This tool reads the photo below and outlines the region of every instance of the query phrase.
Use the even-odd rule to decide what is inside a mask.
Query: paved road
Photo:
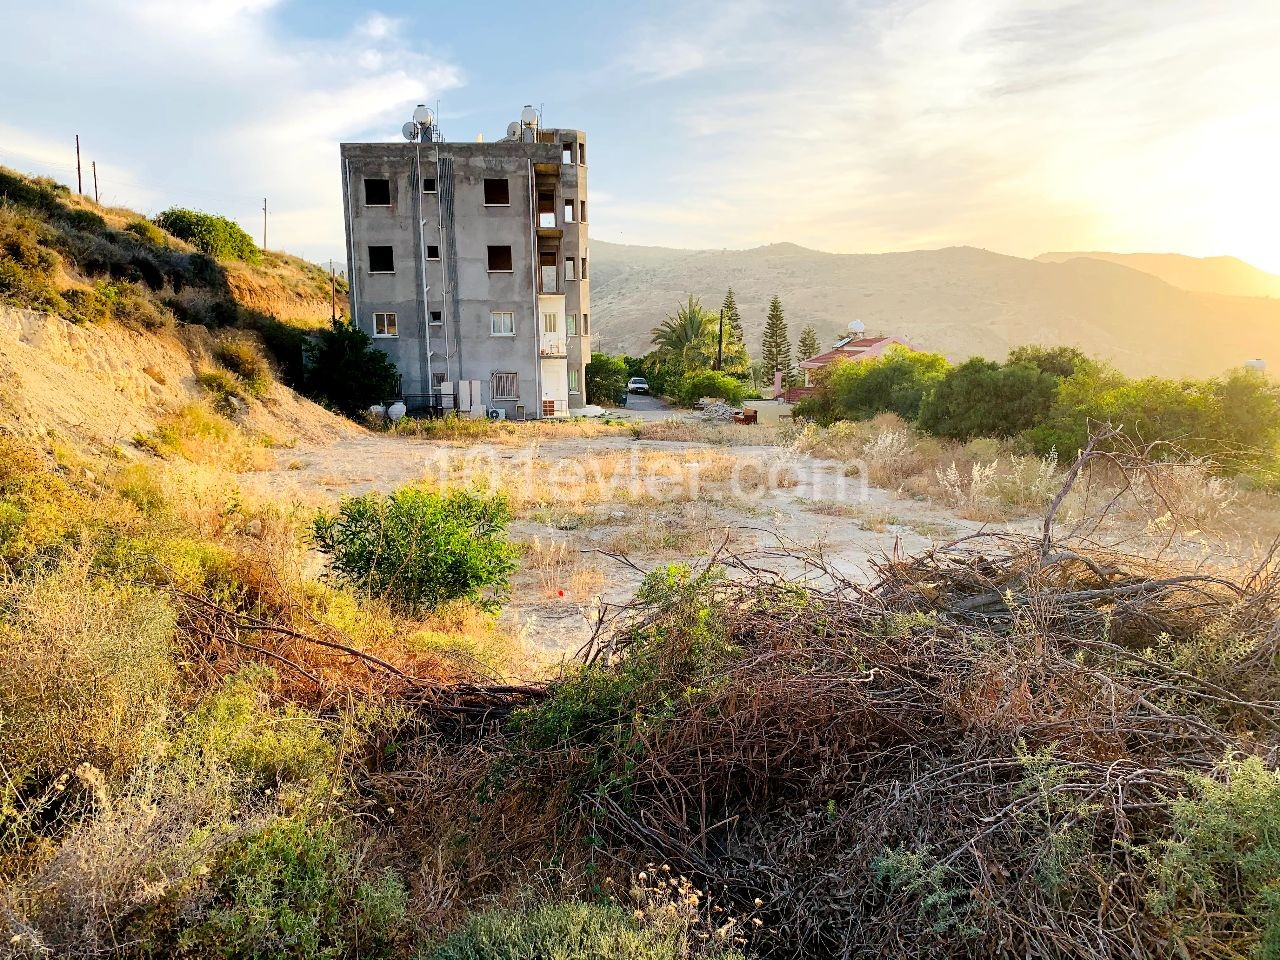
[[[638,394],[629,394],[626,411],[640,414],[660,412],[670,412],[674,410],[672,406],[660,398],[652,395]]]

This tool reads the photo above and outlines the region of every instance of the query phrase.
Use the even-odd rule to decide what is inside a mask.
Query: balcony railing
[[[540,356],[544,358],[562,358],[567,357],[567,346],[565,342],[561,341],[544,343],[540,347]]]

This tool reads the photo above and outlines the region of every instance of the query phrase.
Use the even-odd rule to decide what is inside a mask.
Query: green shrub
[[[214,347],[214,356],[220,363],[238,377],[252,395],[261,398],[267,393],[273,381],[271,367],[262,350],[255,341],[247,335],[232,336],[227,335],[217,338]]]
[[[818,372],[815,393],[797,404],[795,415],[812,419],[825,426],[839,420],[864,420],[885,412],[892,412],[908,421],[915,421],[919,414],[922,399],[946,374],[951,365],[940,355],[893,346],[884,356],[862,360],[838,360]]]
[[[46,213],[51,213],[62,209],[62,200],[71,194],[68,187],[49,178],[27,176],[5,167],[0,167],[0,199]]]
[[[204,368],[197,373],[196,382],[209,393],[214,410],[225,417],[233,417],[240,413],[240,405],[244,400],[244,388],[240,381],[229,371],[219,368]]]
[[[146,290],[132,282],[108,282],[98,284],[95,288],[100,297],[108,303],[112,319],[126,327],[154,332],[173,327],[175,318],[170,310],[155,300]]]
[[[337,320],[304,348],[307,365],[304,386],[308,395],[349,416],[354,416],[395,395],[399,388],[399,374],[387,354],[374,346],[372,339],[368,334],[343,320]]]
[[[65,209],[61,214],[61,218],[67,222],[74,229],[95,232],[101,232],[107,229],[106,220],[99,214],[90,210],[79,208]]]
[[[336,514],[320,514],[313,523],[317,547],[330,558],[331,568],[338,579],[411,612],[427,610],[449,600],[468,599],[492,610],[506,597],[519,550],[505,535],[511,513],[502,495],[488,497],[463,491],[442,495],[406,486],[388,497],[378,493],[344,499]]]
[[[44,223],[27,214],[0,209],[0,301],[19,307],[57,312],[63,309],[65,305],[55,282],[59,260],[57,255],[49,246],[51,239],[50,230]]]
[[[687,374],[681,378],[677,391],[677,399],[683,404],[691,406],[704,397],[712,397],[721,399],[732,405],[741,404],[745,390],[742,382],[726,374],[715,371],[700,371]]]
[[[261,262],[261,252],[252,239],[238,224],[224,217],[183,208],[174,207],[164,211],[155,218],[156,225],[171,234],[191,244],[204,253],[218,260],[241,260],[255,264]]]
[[[1272,960],[1280,956],[1280,775],[1264,766],[1256,757],[1226,761],[1214,777],[1190,775],[1190,792],[1171,801],[1172,836],[1156,843],[1148,853],[1151,864],[1149,901],[1157,913],[1168,917],[1177,930],[1178,938],[1199,942],[1233,938],[1239,945],[1232,955],[1253,955]]]
[[[142,219],[132,221],[125,227],[126,231],[152,246],[165,248],[168,244],[168,237],[164,230],[149,221]]]
[[[586,365],[586,399],[588,403],[606,406],[615,406],[620,398],[626,393],[626,386],[630,375],[624,358],[611,356],[603,353],[592,353],[590,362]]]
[[[399,877],[391,870],[374,873],[363,865],[340,827],[331,821],[310,822],[298,818],[278,820],[229,848],[210,876],[211,902],[203,917],[179,935],[180,956],[238,958],[294,958],[298,960],[338,960],[348,957],[375,958],[388,956],[403,934],[409,895]]]
[[[78,288],[69,290],[63,295],[66,304],[66,308],[63,315],[73,323],[95,324],[107,322],[112,316],[111,304],[95,288],[85,289]]]
[[[602,905],[572,902],[540,905],[524,911],[498,910],[475,914],[456,934],[418,954],[418,960],[559,960],[685,960],[697,956],[727,960],[742,957],[738,952],[691,944],[688,932],[674,925],[642,925],[616,904]]]
[[[238,672],[188,714],[175,740],[173,755],[190,764],[194,774],[222,763],[232,768],[242,779],[262,787],[279,787],[290,783],[309,788],[323,786],[333,771],[335,749],[314,717],[291,705],[272,710],[268,694],[273,674],[269,669],[259,668]]]
[[[70,484],[30,447],[16,439],[0,435],[0,565],[22,568],[56,556],[77,543],[92,525],[96,512],[88,498]]]
[[[964,440],[980,437],[1012,437],[1040,423],[1048,413],[1057,397],[1060,379],[1029,362],[1015,362],[1004,365],[974,358],[947,372],[924,396],[919,409],[919,424],[922,429],[935,435]]]

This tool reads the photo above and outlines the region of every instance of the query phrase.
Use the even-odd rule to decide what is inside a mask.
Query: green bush
[[[920,405],[918,422],[921,428],[935,435],[964,440],[980,437],[1011,437],[1040,423],[1048,413],[1056,398],[1060,380],[1029,362],[1016,362],[1003,365],[974,358],[947,372],[924,397]]]
[[[593,353],[586,367],[586,399],[588,403],[606,406],[615,406],[626,391],[627,382],[631,376],[624,358],[611,356],[603,353]]]
[[[439,944],[420,953],[417,960],[583,960],[685,960],[697,956],[727,960],[740,957],[740,953],[691,944],[689,934],[677,926],[642,925],[618,906],[574,903],[544,904],[524,911],[498,910],[475,914],[462,929]]]
[[[742,402],[745,391],[744,383],[726,374],[715,371],[699,371],[684,375],[679,382],[676,398],[682,404],[691,406],[704,397],[712,397],[721,399],[731,405],[737,405]]]
[[[1276,480],[1280,442],[1280,387],[1258,371],[1239,369],[1220,377],[1202,381],[1151,377],[1133,381],[1109,368],[1087,367],[1061,382],[1057,399],[1042,421],[1022,434],[1029,446],[1041,453],[1054,448],[1067,457],[1086,444],[1090,430],[1102,423],[1122,428],[1126,437],[1140,444],[1158,443],[1151,453],[1157,458],[1188,454],[1213,460],[1222,470],[1252,474],[1271,484]]]
[[[376,347],[368,334],[343,320],[337,320],[305,347],[306,367],[304,387],[308,395],[349,416],[354,416],[396,395],[399,388],[399,374],[387,354]]]
[[[62,201],[71,195],[68,187],[49,178],[27,176],[5,167],[0,167],[0,199],[37,210],[43,213],[52,213],[62,209]]]
[[[334,766],[335,749],[314,717],[289,704],[277,710],[270,708],[268,694],[273,674],[268,668],[244,670],[230,678],[187,715],[176,737],[172,752],[176,762],[187,764],[196,776],[222,764],[234,770],[242,782],[262,788],[275,788],[290,784],[307,789],[325,787]]]
[[[50,230],[45,224],[31,216],[19,212],[0,209],[0,301],[17,307],[58,312],[66,306],[55,283],[59,257],[49,248]]]
[[[255,397],[262,398],[268,391],[273,381],[271,366],[259,345],[247,335],[232,336],[227,335],[217,338],[214,347],[214,355],[217,360],[243,382],[248,391]]]
[[[112,318],[111,303],[94,288],[84,289],[79,288],[68,290],[64,295],[66,306],[63,316],[75,323],[93,324],[106,322]]]
[[[336,514],[320,514],[313,523],[317,547],[330,558],[332,571],[339,579],[367,593],[385,598],[396,606],[413,613],[429,610],[449,600],[466,599],[491,609],[502,603],[509,590],[509,577],[516,565],[519,550],[508,540],[505,529],[512,515],[502,495],[488,497],[463,491],[443,495],[407,486],[389,496],[375,493],[343,500]]]
[[[147,220],[137,219],[129,223],[125,228],[127,232],[137,237],[148,244],[155,247],[164,247],[168,245],[168,237],[164,230]]]
[[[889,349],[884,356],[862,360],[839,360],[818,372],[815,393],[797,405],[795,415],[815,420],[826,427],[837,420],[863,420],[890,411],[911,422],[918,417],[923,397],[945,376],[951,365],[941,355],[895,347]]]
[[[98,283],[95,289],[100,297],[108,303],[112,319],[126,327],[154,332],[171,328],[176,320],[170,310],[152,298],[146,290],[132,282]]]
[[[252,239],[238,224],[224,217],[183,208],[174,207],[164,211],[155,218],[156,225],[171,234],[191,244],[204,253],[218,260],[240,260],[255,264],[261,262],[261,252]]]
[[[294,958],[298,960],[338,960],[349,957],[376,958],[389,956],[404,932],[409,896],[400,878],[391,870],[373,873],[361,864],[339,826],[331,821],[310,822],[297,818],[276,821],[229,848],[210,876],[211,904],[201,919],[182,932],[178,940],[180,956],[227,958]]]

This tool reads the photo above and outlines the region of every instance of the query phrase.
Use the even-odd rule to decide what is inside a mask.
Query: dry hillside
[[[841,255],[818,252],[787,243],[740,251],[695,251],[593,243],[593,295],[598,349],[635,354],[649,350],[649,331],[691,292],[715,308],[729,285],[734,288],[751,348],[757,349],[769,298],[776,293],[783,302],[794,340],[803,324],[813,323],[824,345],[831,342],[852,319],[862,319],[870,332],[899,334],[956,359],[977,355],[1001,358],[1010,347],[1027,343],[1070,344],[1107,359],[1131,374],[1210,375],[1257,356],[1280,363],[1280,301],[1194,292],[1178,288],[1144,272],[1097,259],[1079,258],[1062,263],[1039,262],[967,247],[902,253]]]
[[[262,251],[256,263],[212,259],[128,209],[101,207],[53,183],[0,168],[0,430],[32,437],[52,433],[93,450],[130,449],[173,430],[177,418],[188,417],[187,428],[217,433],[231,424],[201,419],[188,408],[199,405],[221,411],[222,420],[235,421],[256,444],[271,445],[352,432],[354,428],[286,387],[300,374],[303,341],[308,332],[328,323],[331,308],[329,278],[321,268],[286,254]],[[222,344],[235,344],[267,372],[247,380],[221,363],[229,354]]]
[[[1177,254],[1085,252],[1049,252],[1036,257],[1040,262],[1063,262],[1083,257],[1115,263],[1153,275],[1176,287],[1196,292],[1248,297],[1280,297],[1280,276],[1269,273],[1237,258],[1225,256],[1198,258]]]

